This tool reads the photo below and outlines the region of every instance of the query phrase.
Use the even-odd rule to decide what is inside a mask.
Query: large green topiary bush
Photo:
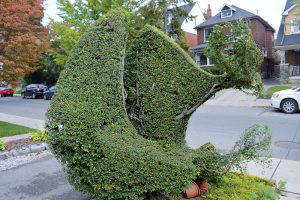
[[[155,192],[180,194],[182,190],[194,177],[195,169],[190,156],[182,149],[177,150],[165,149],[155,141],[148,140],[139,135],[129,120],[125,112],[122,97],[122,82],[120,78],[120,71],[122,64],[123,52],[127,30],[126,16],[121,12],[112,12],[103,18],[85,34],[73,51],[58,82],[58,90],[47,113],[47,128],[50,137],[49,142],[56,156],[61,160],[68,175],[69,181],[79,190],[101,199],[143,199]]]
[[[126,14],[119,10],[115,10],[105,16],[86,32],[72,52],[58,82],[58,91],[54,97],[48,110],[46,126],[49,138],[49,143],[57,158],[61,161],[68,176],[69,181],[76,189],[99,199],[129,200],[148,199],[159,196],[180,195],[183,190],[199,173],[198,151],[191,151],[185,145],[184,138],[188,120],[192,113],[203,103],[216,92],[225,87],[230,80],[226,73],[219,76],[212,75],[200,69],[186,53],[174,42],[154,27],[146,26],[135,39],[130,48],[126,50],[129,29]]]

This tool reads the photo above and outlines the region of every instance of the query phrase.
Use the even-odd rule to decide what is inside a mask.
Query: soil
[[[24,147],[26,147],[32,144],[40,144],[43,142],[35,142],[31,140],[28,138],[26,139],[22,139],[9,142],[8,141],[5,145],[5,150],[3,151],[9,151],[13,149],[18,149]]]

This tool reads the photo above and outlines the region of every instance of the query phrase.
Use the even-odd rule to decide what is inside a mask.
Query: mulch
[[[18,149],[24,147],[26,147],[32,144],[40,144],[43,142],[35,142],[31,140],[28,138],[26,139],[21,139],[9,142],[8,141],[5,145],[5,151],[9,151],[13,149]]]

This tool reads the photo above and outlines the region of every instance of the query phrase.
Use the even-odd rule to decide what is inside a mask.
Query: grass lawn
[[[15,88],[14,90],[14,94],[21,94],[24,89],[25,88],[21,88],[17,90]]]
[[[263,91],[265,92],[259,97],[262,98],[268,98],[266,99],[272,98],[270,97],[274,94],[273,93],[283,90],[290,89],[293,87],[289,86],[284,86],[278,85],[280,86],[276,86],[270,87],[267,91]]]
[[[268,94],[272,94],[279,91],[287,89],[291,89],[291,87],[289,86],[274,86],[270,88],[266,91]]]
[[[1,121],[0,122],[0,138],[2,137],[18,135],[23,134],[34,132],[38,131],[37,130],[22,126],[9,123]]]

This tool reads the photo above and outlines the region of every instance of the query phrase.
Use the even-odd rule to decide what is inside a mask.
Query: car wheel
[[[24,100],[25,98],[25,94],[23,93],[22,92],[21,96]]]
[[[34,92],[32,95],[33,100],[34,99],[36,99],[36,94]]]
[[[282,100],[281,107],[282,111],[286,113],[290,113],[289,114],[297,112],[298,108],[298,105],[296,101],[292,99],[287,99],[283,101]]]

